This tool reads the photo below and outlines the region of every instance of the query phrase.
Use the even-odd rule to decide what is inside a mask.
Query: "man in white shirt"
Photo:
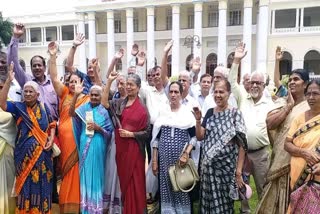
[[[269,157],[269,140],[267,132],[266,120],[267,114],[272,108],[273,102],[265,97],[263,93],[265,86],[266,79],[264,74],[256,71],[251,74],[250,83],[250,93],[241,93],[242,91],[240,86],[237,82],[237,78],[238,68],[241,60],[246,54],[244,43],[239,43],[236,49],[234,58],[229,77],[232,88],[232,92],[238,101],[239,108],[242,112],[244,117],[247,130],[248,147],[247,156],[250,163],[250,171],[246,172],[248,177],[251,173],[253,175],[258,195],[260,197],[262,192],[268,167]],[[248,201],[242,201],[242,213],[250,213]],[[236,176],[242,177],[242,174],[236,174]]]

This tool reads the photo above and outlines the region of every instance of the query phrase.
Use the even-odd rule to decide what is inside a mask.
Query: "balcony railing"
[[[272,34],[288,34],[305,33],[319,33],[320,31],[320,26],[313,26],[311,27],[301,27],[285,28],[273,28],[272,30]]]

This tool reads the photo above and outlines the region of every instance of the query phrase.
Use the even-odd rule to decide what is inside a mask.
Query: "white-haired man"
[[[235,54],[229,77],[232,88],[232,92],[238,101],[239,108],[242,112],[244,117],[247,130],[248,147],[247,154],[248,161],[250,166],[250,170],[246,170],[246,176],[253,175],[258,195],[260,197],[262,192],[268,167],[269,155],[269,141],[267,132],[266,119],[267,113],[272,109],[273,103],[270,99],[268,99],[263,95],[266,79],[264,73],[256,71],[251,74],[250,83],[250,88],[249,93],[241,93],[241,88],[237,81],[238,68],[241,60],[246,55],[245,44],[240,42],[235,51]],[[242,213],[250,213],[248,201],[242,201]],[[243,179],[242,172],[236,171],[236,178]]]

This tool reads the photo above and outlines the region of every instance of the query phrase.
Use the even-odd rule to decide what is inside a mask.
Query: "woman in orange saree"
[[[314,174],[313,181],[320,182],[320,121],[320,81],[312,80],[308,85],[306,91],[306,96],[310,109],[295,118],[288,133],[285,145],[285,150],[291,154],[290,187],[292,192],[296,190],[309,180],[310,180],[310,174]],[[292,212],[291,211],[289,206],[289,208],[288,213]],[[320,192],[317,193],[319,196]]]
[[[24,102],[16,102],[6,101],[11,82],[14,78],[12,66],[8,77],[1,92],[0,101],[0,107],[4,110],[13,114],[17,124],[18,129],[14,153],[14,162],[16,170],[16,175],[15,192],[17,195],[16,214],[25,214],[29,213],[34,214],[51,214],[51,204],[53,165],[51,148],[53,143],[53,137],[48,137],[48,130],[52,136],[54,136],[56,123],[52,119],[48,107],[44,104],[39,102],[37,99],[39,95],[38,84],[32,81],[26,82],[23,89],[24,95]]]
[[[70,74],[68,87],[59,81],[57,77],[56,60],[56,47],[49,47],[50,59],[49,68],[52,82],[55,90],[59,98],[59,107],[60,117],[58,129],[58,133],[60,144],[61,153],[59,157],[61,166],[62,180],[60,188],[59,197],[60,213],[80,213],[80,184],[78,159],[78,154],[75,139],[73,135],[73,131],[72,118],[69,114],[69,112],[74,94],[76,84],[82,81],[77,74]],[[74,109],[89,101],[89,97],[82,94],[77,97],[77,100]]]

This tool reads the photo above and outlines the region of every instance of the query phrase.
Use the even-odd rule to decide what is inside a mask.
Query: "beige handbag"
[[[195,167],[194,161],[190,158],[189,157],[188,161],[184,167],[180,166],[179,161],[179,159],[175,165],[169,167],[169,175],[170,179],[173,189],[174,192],[182,191],[183,192],[190,192],[195,186],[197,181],[199,181],[199,177],[196,166]]]

